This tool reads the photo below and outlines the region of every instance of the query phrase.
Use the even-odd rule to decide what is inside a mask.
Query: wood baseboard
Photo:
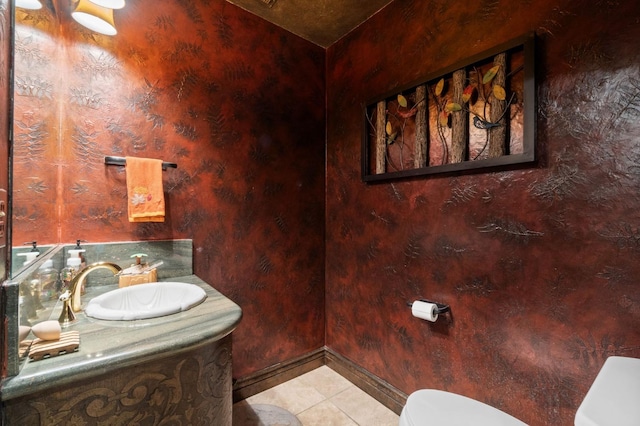
[[[320,348],[311,352],[296,358],[266,368],[256,372],[248,376],[234,380],[233,389],[233,399],[234,403],[242,400],[292,379],[317,368],[325,364],[325,348]]]
[[[369,372],[348,359],[336,353],[329,348],[325,348],[325,365],[326,365],[344,377],[385,406],[394,412],[399,415],[406,402],[408,395],[385,381]]]
[[[233,388],[233,398],[234,402],[242,400],[301,375],[321,366],[326,365],[344,377],[392,411],[399,415],[406,402],[408,396],[404,393],[383,380],[367,371],[348,359],[338,354],[327,347],[323,347],[297,358],[263,369],[246,377],[235,380]]]

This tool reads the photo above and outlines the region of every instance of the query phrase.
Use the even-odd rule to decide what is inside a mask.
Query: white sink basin
[[[96,319],[109,320],[135,320],[152,318],[169,315],[188,310],[202,302],[207,297],[205,291],[197,285],[179,282],[158,282],[154,283],[142,284],[117,289],[98,296],[90,300],[85,309],[85,314]]]

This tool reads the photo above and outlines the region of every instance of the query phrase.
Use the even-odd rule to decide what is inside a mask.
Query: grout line
[[[350,415],[333,402],[332,399],[345,392],[352,389],[357,387],[355,384],[337,372],[331,370],[334,375],[346,380],[351,384],[343,389],[338,391],[330,396],[326,396],[325,394],[321,392],[318,386],[314,383],[310,383],[315,391],[322,396],[322,400],[321,400],[313,405],[298,413],[293,413],[297,419],[299,415],[308,411],[316,407],[320,404],[328,402],[334,406],[338,410],[354,423],[360,426],[360,424]],[[301,376],[299,376],[278,385],[284,388],[289,384],[295,383],[293,382]],[[377,402],[379,405],[384,407],[384,404]]]

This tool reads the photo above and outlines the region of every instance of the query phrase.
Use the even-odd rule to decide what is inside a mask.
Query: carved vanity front
[[[196,284],[205,290],[207,297],[201,304],[181,313],[146,320],[126,321],[110,321],[96,320],[81,314],[71,328],[80,332],[79,351],[38,361],[29,360],[18,375],[3,382],[2,399],[7,425],[43,425],[54,424],[87,425],[142,424],[231,425],[232,405],[232,358],[231,335],[243,315],[240,307],[194,275],[176,278],[180,281]]]

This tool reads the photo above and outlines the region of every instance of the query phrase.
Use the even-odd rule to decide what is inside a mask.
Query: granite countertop
[[[62,385],[95,377],[114,370],[151,361],[217,341],[231,333],[237,326],[242,316],[241,308],[195,275],[169,278],[161,281],[175,281],[196,284],[205,290],[207,297],[202,303],[187,311],[167,316],[145,320],[127,321],[107,321],[90,318],[83,313],[77,313],[77,321],[61,331],[80,331],[80,344],[77,352],[67,354],[36,361],[28,359],[18,375],[5,379],[2,385],[2,397],[3,401],[47,390]],[[83,306],[96,294],[89,293],[83,296]],[[101,287],[100,293],[115,289],[117,285]]]

